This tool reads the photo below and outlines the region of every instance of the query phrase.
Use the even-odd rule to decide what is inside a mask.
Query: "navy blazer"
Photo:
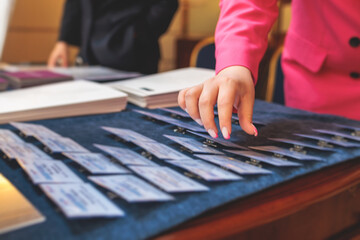
[[[90,65],[102,65],[117,69],[129,71],[135,71],[148,74],[157,72],[158,64],[160,57],[160,53],[158,41],[159,37],[166,31],[178,7],[178,0],[67,0],[65,4],[60,33],[59,40],[67,42],[69,44],[79,46],[80,50],[79,54],[82,58],[84,62]]]

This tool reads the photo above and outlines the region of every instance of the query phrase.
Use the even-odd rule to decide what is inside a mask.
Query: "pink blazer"
[[[360,120],[360,0],[292,0],[292,19],[285,42],[282,64],[285,77],[284,88],[286,105],[292,107],[320,113],[336,114],[350,118]],[[216,68],[217,72],[229,66],[240,65],[249,68],[256,82],[258,71],[258,66],[267,46],[267,35],[278,14],[277,0],[220,0],[221,11],[215,35],[216,51]]]

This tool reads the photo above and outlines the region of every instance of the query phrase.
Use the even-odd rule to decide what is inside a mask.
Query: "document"
[[[34,184],[49,183],[80,183],[83,181],[74,173],[63,163],[57,160],[49,161],[38,160],[40,161],[35,161],[27,163],[23,168],[28,175],[31,179]]]
[[[125,215],[124,211],[119,208],[108,199],[91,185],[86,183],[82,183],[78,184],[41,184],[40,187],[44,192],[62,211],[66,217],[71,218],[80,218],[103,217],[121,217]]]
[[[103,187],[113,192],[124,199],[129,202],[149,202],[166,201],[175,200],[172,196],[159,190],[146,182],[132,175],[118,175],[116,176],[93,176],[89,177],[90,180]]]
[[[122,148],[103,145],[97,144],[93,145],[111,156],[122,164],[125,165],[155,166],[159,166],[157,164],[153,162],[139,154],[129,149]]]
[[[118,174],[129,173],[129,171],[119,165],[112,162],[107,158],[103,155],[98,153],[64,153],[64,155],[77,163],[93,174]]]
[[[169,161],[168,163],[178,167],[186,170],[192,173],[197,175],[207,181],[231,181],[240,180],[243,178],[239,176],[215,166],[200,160],[194,160],[190,161],[186,160],[184,161]]]
[[[213,148],[206,145],[191,138],[181,137],[174,136],[168,135],[162,135],[181,145],[188,149],[192,152],[197,153],[219,154],[221,155],[225,153],[223,153]]]
[[[193,180],[186,177],[171,169],[167,167],[161,167],[139,166],[130,166],[131,170],[132,170],[143,178],[144,178],[151,182],[160,188],[167,192],[174,193],[179,192],[177,193],[184,192],[196,192],[209,191],[209,188]]]
[[[288,149],[281,148],[276,146],[252,146],[254,147],[249,147],[249,148],[261,151],[269,152],[282,155],[285,156],[294,158],[298,160],[318,161],[324,161],[324,159],[320,157],[312,155],[311,155],[305,151],[297,152],[299,151],[292,151]]]
[[[228,150],[224,150],[237,155],[246,157],[253,160],[262,162],[278,167],[295,167],[302,166],[302,164],[295,162],[289,161],[286,159],[267,155],[252,151],[246,151]]]
[[[0,173],[0,235],[8,232],[29,226],[40,223],[45,221],[45,217],[20,193],[11,182],[2,175]]]
[[[248,175],[267,174],[271,174],[272,172],[268,170],[255,166],[239,161],[229,157],[216,155],[204,155],[196,154],[195,156],[206,161],[225,168],[235,172],[242,175]]]

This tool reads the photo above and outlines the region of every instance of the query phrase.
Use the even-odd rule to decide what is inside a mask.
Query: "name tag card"
[[[167,146],[161,143],[153,142],[136,142],[137,145],[155,156],[160,159],[175,160],[192,160],[191,158]]]
[[[169,161],[168,163],[178,167],[186,170],[192,173],[197,175],[207,181],[231,181],[240,180],[243,178],[239,176],[215,166],[200,160],[194,160],[192,161]]]
[[[89,152],[89,151],[73,140],[69,138],[46,138],[44,137],[38,140],[50,151],[50,152],[55,153],[78,152]]]
[[[9,143],[18,143],[22,144],[25,143],[21,138],[11,131],[6,129],[0,129],[0,142]]]
[[[25,123],[15,122],[11,122],[10,124],[19,130],[23,135],[28,137],[30,136],[39,139],[43,137],[52,138],[61,138],[62,136],[44,126],[36,124]]]
[[[269,140],[290,144],[295,145],[293,146],[305,147],[314,149],[324,151],[335,151],[337,150],[332,147],[323,146],[316,144],[307,143],[296,140],[289,139],[283,138],[269,138]]]
[[[248,150],[246,149],[249,149],[244,146],[234,143],[229,140],[227,140],[219,138],[214,139],[212,138],[208,135],[200,133],[192,132],[194,131],[189,131],[190,133],[195,135],[198,136],[202,137],[206,139],[210,142],[214,142],[226,147],[240,149]]]
[[[39,149],[33,145],[28,143],[16,143],[10,142],[6,143],[4,142],[0,142],[0,148],[2,152],[6,155],[6,157],[13,160],[18,159],[30,160],[33,159],[47,159],[52,160],[52,158]]]
[[[204,155],[196,154],[195,156],[204,160],[220,166],[240,174],[243,175],[248,175],[267,174],[271,174],[272,172],[268,170],[248,164],[234,159],[229,157],[224,156],[212,155]]]
[[[24,169],[34,184],[49,183],[82,183],[82,180],[74,173],[63,163],[57,160],[49,161],[38,160],[36,161],[30,162],[24,165]]]
[[[126,141],[131,142],[145,141],[146,142],[157,142],[152,139],[145,136],[129,129],[125,129],[102,126],[101,128],[108,132],[109,132]]]
[[[280,158],[271,156],[267,156],[267,155],[252,151],[241,151],[229,150],[225,150],[229,152],[237,155],[246,157],[253,160],[262,162],[278,167],[295,167],[302,166],[302,164],[295,162],[288,161],[285,159]]]
[[[254,147],[249,147],[249,148],[261,151],[269,152],[285,156],[294,158],[298,160],[318,161],[323,161],[325,160],[320,157],[310,155],[305,152],[304,153],[295,151],[290,151],[292,150],[282,148],[275,146],[252,146]]]
[[[159,190],[146,182],[132,175],[119,175],[115,176],[105,176],[89,177],[90,180],[103,187],[113,192],[124,199],[129,202],[145,202],[162,201],[166,201],[175,200],[172,196]]]
[[[225,154],[213,148],[207,146],[193,139],[184,137],[179,137],[167,135],[162,135],[181,145],[193,152],[198,153],[218,154],[221,154],[219,155]]]
[[[323,142],[332,144],[337,145],[343,147],[360,147],[360,143],[354,142],[349,141],[343,138],[339,138],[326,136],[313,135],[309,134],[295,134],[293,135],[299,136],[305,138],[316,140]]]
[[[93,174],[119,174],[128,173],[130,172],[126,169],[112,162],[107,158],[103,155],[98,153],[64,153],[64,155],[77,163]]]
[[[140,110],[133,110],[133,111],[138,113],[152,118],[160,121],[174,125],[178,127],[186,129],[197,132],[206,132],[206,131],[203,127],[199,127],[199,126],[183,122],[179,120],[169,117],[154,113],[152,113]]]
[[[348,134],[338,131],[331,130],[319,129],[312,129],[313,131],[321,133],[326,134],[342,137],[350,139],[356,141],[360,141],[360,136],[358,136],[354,134]]]
[[[160,167],[138,166],[131,166],[130,168],[137,174],[151,182],[155,185],[167,192],[174,193],[179,192],[177,193],[184,192],[197,192],[208,191],[209,188],[186,177],[171,169],[167,167]]]
[[[82,184],[41,184],[40,187],[44,192],[62,211],[66,217],[71,218],[80,218],[103,217],[121,217],[125,215],[123,211],[92,186],[89,184],[80,183]]]
[[[109,146],[97,144],[93,145],[111,156],[124,165],[129,165],[158,166],[157,164],[144,157],[137,153],[129,149],[116,147]]]

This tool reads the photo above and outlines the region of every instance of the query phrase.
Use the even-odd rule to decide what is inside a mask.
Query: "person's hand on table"
[[[232,114],[234,112],[238,114],[240,127],[247,133],[251,135],[257,136],[257,129],[252,123],[253,108],[255,95],[254,85],[250,70],[248,68],[240,66],[232,66],[222,70],[214,77],[199,85],[182,90],[178,96],[178,102],[181,108],[187,112],[198,124],[203,125],[211,137],[216,138],[218,137],[218,131],[214,119],[214,107],[217,103],[220,128],[223,136],[226,139],[230,139]]]
[[[59,64],[62,67],[67,67],[68,65],[69,48],[67,43],[63,42],[59,41],[61,42],[57,42],[53,50],[52,51],[48,60],[48,67],[55,67]]]

